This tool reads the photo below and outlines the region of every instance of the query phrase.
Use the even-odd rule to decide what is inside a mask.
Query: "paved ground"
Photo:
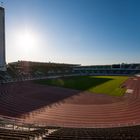
[[[101,94],[95,94],[83,91],[74,90],[56,87],[47,86],[43,85],[39,85],[31,82],[23,82],[7,84],[0,86],[0,116],[6,116],[19,119],[29,123],[38,123],[50,125],[54,125],[70,127],[105,127],[120,126],[140,124],[140,77],[135,77],[127,80],[124,84],[130,93],[125,94],[123,97],[112,97],[107,95]]]

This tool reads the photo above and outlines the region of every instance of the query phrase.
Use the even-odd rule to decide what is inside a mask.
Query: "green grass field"
[[[53,79],[41,80],[37,80],[36,82],[40,84],[44,84],[49,85],[63,87],[68,88],[81,90],[88,91],[96,93],[101,93],[116,96],[122,96],[125,92],[126,89],[125,88],[121,88],[121,84],[126,80],[129,78],[126,76],[78,76],[76,77],[69,77]]]

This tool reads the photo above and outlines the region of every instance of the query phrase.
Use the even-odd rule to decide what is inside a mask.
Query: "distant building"
[[[6,67],[5,52],[5,11],[3,7],[0,7],[0,70],[2,71],[6,71]]]

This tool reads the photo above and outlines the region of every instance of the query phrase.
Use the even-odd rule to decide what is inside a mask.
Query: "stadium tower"
[[[6,67],[5,54],[5,12],[4,8],[0,6],[0,71],[6,71]]]

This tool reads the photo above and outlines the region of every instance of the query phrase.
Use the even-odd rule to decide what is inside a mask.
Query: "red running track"
[[[88,92],[84,92],[80,91],[67,89],[63,88],[55,87],[40,85],[34,83],[28,82],[23,82],[11,84],[1,85],[0,88],[0,116],[6,116],[14,118],[18,118],[18,119],[28,123],[36,123],[48,125],[53,126],[78,127],[111,127],[124,126],[135,125],[140,124],[140,77],[134,77],[129,79],[124,83],[127,89],[133,90],[133,93],[127,93],[121,97],[113,97],[103,94],[92,94]]]

